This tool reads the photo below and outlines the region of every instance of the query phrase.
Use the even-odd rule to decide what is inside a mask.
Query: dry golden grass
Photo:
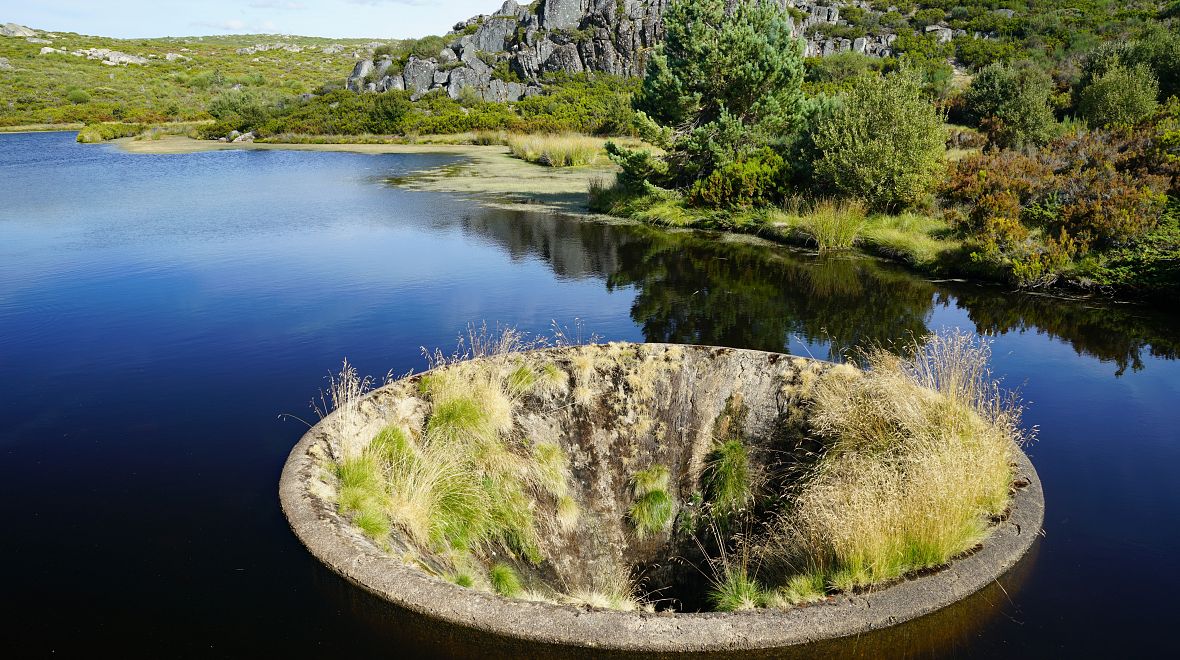
[[[773,547],[797,567],[797,575],[822,577],[828,587],[847,591],[893,580],[915,570],[939,566],[977,546],[988,535],[991,522],[1008,508],[1014,446],[1021,441],[1018,406],[1002,395],[987,369],[988,345],[962,332],[928,337],[903,359],[880,350],[867,354],[868,372],[842,367],[831,371],[817,386],[811,425],[828,444],[827,451],[802,489],[791,511],[781,519],[782,527]]]
[[[593,165],[604,158],[603,140],[576,134],[562,134],[558,135],[512,135],[504,139],[513,156],[528,162],[555,167],[573,167]]]

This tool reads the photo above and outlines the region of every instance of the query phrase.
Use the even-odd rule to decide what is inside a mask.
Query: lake
[[[228,151],[180,155],[132,155],[108,145],[77,146],[71,133],[0,135],[0,483],[5,647],[16,656],[90,653],[107,647],[123,655],[395,654],[481,655],[491,642],[429,625],[383,605],[322,567],[294,538],[278,506],[277,483],[283,462],[306,428],[315,416],[308,404],[345,357],[368,375],[402,374],[425,367],[421,347],[451,349],[468,323],[488,321],[546,334],[553,322],[612,340],[716,344],[836,359],[850,350],[956,325],[994,338],[994,370],[1029,403],[1025,421],[1040,428],[1040,440],[1028,450],[1043,479],[1047,503],[1045,534],[1028,558],[1001,583],[946,611],[893,630],[810,650],[811,655],[940,657],[1123,656],[1170,646],[1180,579],[1174,556],[1180,541],[1180,316],[1177,311],[1016,293],[1000,287],[928,281],[869,258],[819,256],[751,240],[494,208],[460,196],[401,190],[389,180],[456,161],[456,156],[277,151]]]

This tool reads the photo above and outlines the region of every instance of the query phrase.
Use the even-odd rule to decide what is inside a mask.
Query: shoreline
[[[337,152],[376,155],[431,154],[456,156],[456,162],[386,179],[388,183],[407,190],[479,196],[485,205],[513,210],[547,211],[599,221],[644,224],[670,231],[705,231],[732,239],[758,240],[787,249],[817,251],[788,228],[771,225],[745,228],[673,227],[597,212],[590,209],[588,192],[591,184],[612,178],[620,169],[615,165],[568,168],[553,168],[526,162],[512,156],[506,146],[428,142],[410,143],[258,143],[227,143],[199,140],[181,136],[165,136],[155,140],[118,139],[105,142],[126,153],[146,155],[186,154],[219,151],[294,151]],[[1002,282],[961,272],[944,272],[936,265],[914,263],[903,254],[894,255],[878,246],[862,245],[842,252],[861,258],[873,259],[892,264],[919,278],[933,281],[950,279],[982,286],[1008,286]],[[1077,287],[1068,282],[1061,282],[1047,289],[1012,289],[1016,292],[1071,300],[1091,299],[1114,303],[1132,303],[1153,306],[1167,304],[1168,300]]]
[[[127,153],[149,155],[189,154],[219,151],[293,151],[338,152],[377,155],[418,154],[450,155],[457,157],[457,162],[421,170],[407,175],[386,179],[391,183],[407,190],[484,196],[490,205],[520,209],[549,210],[571,215],[596,216],[588,207],[588,192],[591,182],[612,177],[618,170],[614,165],[571,168],[553,168],[529,163],[512,156],[507,147],[500,145],[487,146],[466,144],[417,143],[411,144],[383,143],[226,143],[196,140],[179,136],[167,136],[157,140],[118,139],[107,143]]]

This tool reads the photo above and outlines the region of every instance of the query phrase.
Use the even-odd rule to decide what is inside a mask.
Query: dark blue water
[[[949,325],[994,335],[995,370],[1031,402],[1026,421],[1041,428],[1041,441],[1030,450],[1049,498],[1045,537],[1012,577],[959,607],[893,631],[814,649],[816,655],[865,657],[1104,656],[1153,651],[1168,643],[1180,578],[1175,559],[1180,535],[1180,321],[1175,311],[1018,295],[1001,289],[925,281],[873,260],[819,257],[746,241],[486,208],[474,200],[398,189],[386,180],[450,161],[451,157],[262,151],[150,156],[74,144],[72,134],[0,135],[0,567],[6,611],[0,625],[6,655],[84,654],[240,656],[291,652],[299,656],[351,653],[478,655],[495,647],[462,631],[442,630],[386,607],[321,568],[293,538],[277,505],[277,478],[287,454],[305,428],[280,413],[312,418],[307,402],[345,355],[365,374],[423,368],[420,347],[450,347],[468,322],[488,320],[544,333],[554,320],[615,340],[694,342],[778,350],[823,357]]]

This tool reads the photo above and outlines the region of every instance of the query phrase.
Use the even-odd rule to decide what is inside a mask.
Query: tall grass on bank
[[[798,217],[798,228],[810,237],[819,251],[838,250],[846,250],[852,248],[866,223],[866,212],[863,203],[855,200],[821,200],[813,205],[808,211]]]
[[[76,137],[76,142],[87,144],[99,143],[110,140],[139,135],[145,130],[146,126],[141,124],[119,123],[99,123],[85,126]]]
[[[513,156],[527,162],[555,167],[574,167],[592,165],[600,161],[604,153],[602,140],[590,137],[572,134],[559,135],[512,135],[504,139]]]
[[[822,583],[830,588],[846,591],[883,583],[917,570],[940,566],[978,545],[988,535],[990,524],[1007,510],[1012,479],[1013,447],[1025,438],[1019,427],[1021,409],[1015,401],[1003,395],[987,369],[989,345],[973,336],[959,331],[928,336],[923,343],[914,343],[903,358],[879,350],[868,353],[866,373],[846,366],[829,372],[817,387],[811,421],[815,432],[827,442],[827,449],[788,513],[781,518],[773,550],[793,567],[795,586]]]

